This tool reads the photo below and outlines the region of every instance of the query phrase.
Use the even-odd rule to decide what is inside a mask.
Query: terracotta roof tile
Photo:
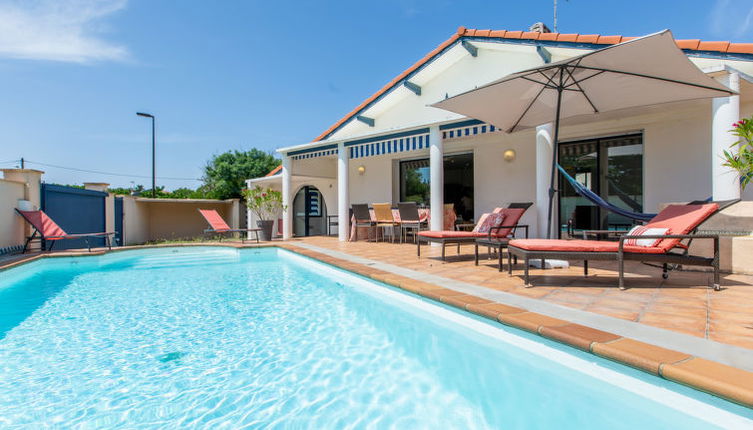
[[[622,38],[622,36],[617,35],[613,35],[609,36],[599,35],[597,43],[600,44],[616,44],[621,42]]]
[[[557,39],[558,42],[576,42],[578,35],[579,34],[562,34],[560,33]]]
[[[753,54],[753,43],[730,43],[729,47],[727,51],[729,53],[740,53]]]
[[[689,39],[685,40],[676,40],[676,43],[680,49],[689,49],[693,50],[697,49],[698,45],[699,45],[700,41],[699,39]]]
[[[593,44],[597,43],[598,39],[599,39],[599,35],[595,34],[591,35],[578,35],[576,41],[579,43],[589,43]]]
[[[706,42],[702,41],[699,44],[697,49],[704,51],[712,51],[727,52],[727,48],[728,48],[731,42],[723,41],[710,41]]]
[[[586,35],[574,34],[548,33],[496,30],[481,30],[471,29],[461,26],[452,37],[444,42],[387,84],[330,127],[314,140],[318,141],[324,139],[343,125],[374,101],[442,51],[456,42],[459,38],[464,36],[546,41],[588,43],[608,45],[629,41],[637,38],[617,35],[602,35],[590,34]],[[726,53],[753,54],[753,43],[731,43],[726,41],[712,42],[705,42],[695,39],[677,40],[677,44],[681,49],[692,50],[712,51]]]
[[[267,177],[272,176],[279,172],[282,168],[282,165],[279,165],[276,167],[264,176]]]
[[[557,33],[543,33],[539,36],[539,40],[556,41],[559,34]]]

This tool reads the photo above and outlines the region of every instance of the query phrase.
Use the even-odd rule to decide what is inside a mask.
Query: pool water
[[[79,428],[298,428],[325,429],[370,428],[378,429],[595,428],[753,428],[753,411],[510,328],[505,328],[283,250],[273,249],[243,250],[201,247],[128,251],[99,256],[43,260],[0,273],[0,428],[74,427]]]

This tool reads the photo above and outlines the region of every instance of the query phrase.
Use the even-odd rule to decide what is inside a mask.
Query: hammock
[[[594,204],[607,210],[634,220],[641,221],[648,221],[655,217],[657,214],[652,214],[633,212],[619,207],[610,203],[581,184],[574,178],[567,173],[563,167],[558,164],[557,167],[562,174],[573,187],[577,193]]]

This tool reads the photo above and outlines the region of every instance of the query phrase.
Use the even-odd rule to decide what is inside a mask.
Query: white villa
[[[537,32],[474,30],[461,27],[455,34],[348,113],[311,142],[279,149],[283,165],[265,177],[248,180],[249,186],[260,184],[282,190],[288,209],[281,217],[283,238],[330,233],[328,218],[336,216],[339,240],[347,240],[349,232],[349,207],[354,203],[417,201],[430,207],[432,230],[441,229],[443,203],[454,203],[459,219],[470,220],[510,202],[534,202],[521,222],[530,225],[532,237],[543,237],[546,228],[548,192],[552,153],[551,123],[507,135],[488,124],[429,106],[434,103],[491,82],[518,71],[567,58],[624,41],[628,37]],[[580,182],[610,202],[637,212],[656,212],[663,203],[702,200],[753,199],[751,188],[741,196],[738,178],[722,165],[720,153],[736,140],[729,132],[732,123],[753,113],[753,43],[706,42],[697,40],[676,40],[677,44],[698,68],[740,94],[735,96],[651,106],[564,120],[560,132],[560,164]],[[568,225],[574,229],[609,229],[631,224],[627,219],[591,205],[560,179],[560,195],[555,207],[555,231],[564,232]]]

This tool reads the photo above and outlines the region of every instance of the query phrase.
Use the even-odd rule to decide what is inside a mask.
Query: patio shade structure
[[[557,192],[554,187],[558,162],[558,138],[561,119],[631,108],[688,100],[729,96],[736,93],[707,75],[695,66],[677,46],[670,30],[660,32],[563,60],[512,74],[486,85],[430,105],[489,123],[509,133],[554,122],[553,156],[549,194],[547,238],[552,236],[553,199]]]

